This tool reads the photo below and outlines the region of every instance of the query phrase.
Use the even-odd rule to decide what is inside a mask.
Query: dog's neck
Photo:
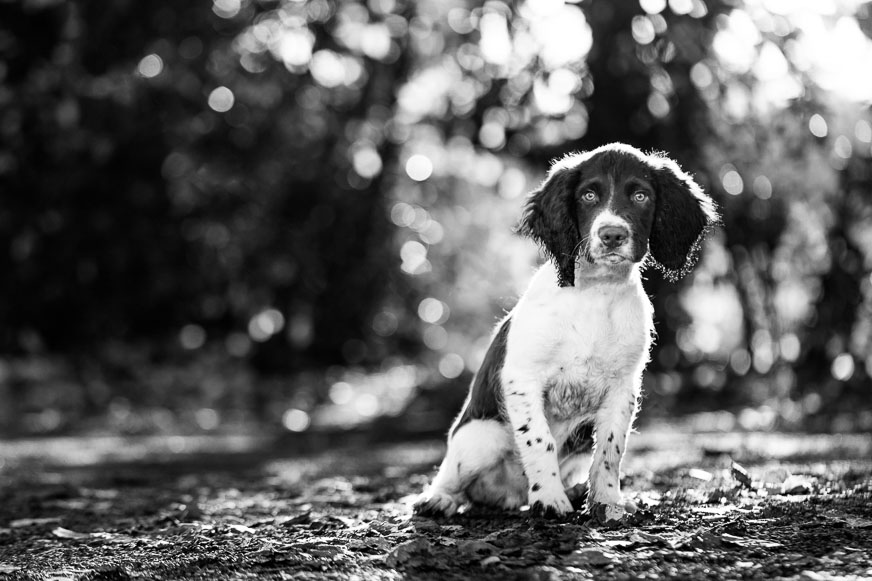
[[[582,290],[601,285],[617,285],[632,284],[641,281],[639,264],[630,262],[621,263],[616,265],[595,264],[582,259],[576,263],[574,286],[578,289]]]

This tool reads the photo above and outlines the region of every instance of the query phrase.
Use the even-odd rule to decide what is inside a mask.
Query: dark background
[[[539,183],[553,157],[615,141],[670,152],[721,205],[724,225],[709,241],[698,269],[677,285],[650,270],[645,284],[655,303],[658,339],[645,380],[644,419],[694,414],[701,428],[849,430],[872,430],[872,158],[870,121],[872,4],[688,1],[550,2],[216,0],[209,2],[0,0],[0,435],[72,432],[169,433],[280,428],[298,432],[375,424],[400,434],[445,430],[481,357],[493,325],[521,294],[537,260],[532,243],[511,233],[525,194]]]

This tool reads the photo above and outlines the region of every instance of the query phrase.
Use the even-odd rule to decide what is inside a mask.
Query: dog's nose
[[[598,234],[599,237],[605,246],[609,248],[616,248],[626,243],[629,234],[627,229],[622,226],[605,226],[599,229]]]

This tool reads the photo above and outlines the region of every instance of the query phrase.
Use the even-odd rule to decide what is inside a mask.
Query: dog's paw
[[[456,513],[459,507],[459,504],[454,496],[440,491],[424,492],[416,501],[413,506],[413,511],[416,515],[435,517],[442,516],[449,517]]]
[[[531,511],[534,515],[541,516],[548,518],[555,518],[566,514],[573,511],[573,507],[569,499],[563,490],[558,488],[553,491],[539,490],[535,491],[531,490],[529,494],[529,502],[531,507]]]

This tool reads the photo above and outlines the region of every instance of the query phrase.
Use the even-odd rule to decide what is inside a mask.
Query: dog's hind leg
[[[501,478],[506,486],[519,479],[511,470],[511,460],[514,455],[511,436],[506,425],[496,420],[472,420],[459,427],[449,440],[446,455],[432,483],[416,502],[413,508],[417,514],[451,516],[468,500],[514,508],[525,500],[526,479],[523,479],[522,498],[516,499],[517,494],[507,489],[503,495],[505,503],[498,501]],[[516,471],[521,471],[518,463]]]

